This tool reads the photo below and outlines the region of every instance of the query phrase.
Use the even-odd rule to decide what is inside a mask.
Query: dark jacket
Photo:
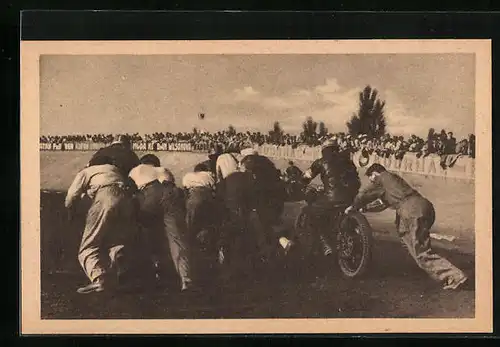
[[[109,146],[100,149],[94,154],[93,159],[97,157],[102,156],[110,157],[114,161],[114,165],[118,167],[123,175],[127,177],[132,168],[140,164],[140,161],[138,157],[135,152],[127,148],[120,143],[116,143]]]
[[[241,166],[245,168],[245,171],[251,172],[254,176],[257,181],[265,185],[269,184],[273,184],[280,181],[280,175],[276,167],[272,161],[267,157],[256,154],[252,154],[244,157],[241,161]]]
[[[324,158],[317,159],[313,162],[309,170],[310,170],[311,180],[319,175],[324,186],[324,191],[327,197],[334,202],[339,203],[351,203],[353,199],[357,194],[361,184],[359,178],[356,167],[350,158],[343,155],[337,155],[328,159]]]
[[[224,206],[231,208],[241,208],[246,211],[247,211],[256,207],[255,190],[255,183],[251,173],[247,172],[234,172],[217,184],[216,193],[217,200]]]
[[[209,159],[202,162],[197,165],[199,165],[205,167],[205,170],[203,171],[207,171],[213,173],[215,176],[216,174],[216,164],[218,156],[216,155],[209,155]]]
[[[281,180],[280,173],[272,161],[268,158],[264,156],[256,154],[244,156],[240,163],[245,170],[253,175],[255,182],[254,193],[260,207],[266,208],[270,206],[275,206],[278,210],[282,209],[285,199],[285,186]]]

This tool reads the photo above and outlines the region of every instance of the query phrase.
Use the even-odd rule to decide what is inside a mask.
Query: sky
[[[367,84],[377,89],[382,100],[386,101],[385,112],[389,133],[397,135],[426,135],[429,127],[453,131],[458,138],[474,131],[475,105],[475,63],[473,54],[381,54],[273,55],[88,55],[40,56],[40,117],[41,135],[56,135],[95,133],[139,133],[191,131],[195,127],[201,130],[214,131],[225,129],[231,124],[239,131],[269,131],[275,121],[279,121],[283,129],[292,133],[299,133],[303,122],[309,115],[317,122],[323,121],[331,132],[346,131],[346,122],[358,110],[359,93]],[[199,111],[206,114],[204,121],[198,118]]]

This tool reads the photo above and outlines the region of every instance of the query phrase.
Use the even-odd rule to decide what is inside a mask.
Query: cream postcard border
[[[21,273],[21,334],[117,334],[121,333],[138,334],[203,334],[244,333],[405,333],[423,332],[430,333],[491,332],[493,316],[492,279],[492,225],[491,98],[491,40],[285,40],[279,41],[268,40],[264,41],[21,41]],[[348,54],[445,53],[475,53],[476,72],[475,99],[476,117],[475,128],[476,138],[475,221],[476,273],[475,318],[471,319],[257,319],[148,320],[41,320],[40,265],[40,165],[38,141],[39,137],[39,59],[40,55],[99,55],[244,54]]]

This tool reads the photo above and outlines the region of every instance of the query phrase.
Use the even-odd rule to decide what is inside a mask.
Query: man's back
[[[361,185],[358,173],[356,167],[350,158],[346,157],[343,155],[337,155],[331,158],[321,158],[315,161],[311,166],[312,175],[315,177],[319,174],[325,189],[325,193],[340,202],[346,202],[350,203],[351,201],[357,193]]]
[[[68,189],[65,202],[66,206],[68,206],[83,193],[87,194],[92,200],[96,193],[101,188],[113,184],[125,183],[124,177],[116,166],[108,164],[104,164],[102,165],[94,165],[81,170],[77,175]]]
[[[223,179],[217,186],[216,194],[219,201],[228,203],[235,203],[242,206],[246,206],[248,208],[253,207],[255,203],[255,183],[252,174],[248,172],[236,172]]]
[[[97,157],[108,157],[113,159],[114,164],[119,168],[123,175],[128,176],[129,172],[135,167],[140,164],[139,158],[132,150],[127,148],[123,145],[119,143],[116,143],[109,146],[102,148],[96,152],[92,158],[94,159]]]
[[[380,174],[377,178],[377,184],[379,184],[384,191],[383,198],[382,198],[385,203],[392,208],[397,208],[401,202],[405,200],[409,196],[416,195],[420,195],[417,191],[408,184],[403,178],[396,174],[392,173],[386,171]]]
[[[217,179],[220,180],[225,178],[229,175],[237,171],[238,171],[238,162],[237,160],[233,155],[229,153],[224,153],[226,154],[222,154],[217,158],[216,165]]]
[[[280,176],[276,167],[272,161],[267,157],[256,154],[251,154],[253,155],[248,155],[243,158],[240,165],[244,171],[252,173],[257,181],[261,184],[273,184],[280,180]]]
[[[187,189],[204,187],[213,189],[215,186],[215,181],[214,177],[212,173],[207,171],[200,171],[198,172],[190,172],[185,174],[182,180],[182,186]]]
[[[135,183],[138,188],[146,184],[156,180],[163,182],[167,181],[169,182],[176,183],[173,175],[168,169],[161,167],[157,167],[150,165],[144,164],[140,164],[132,169],[129,174],[129,176]]]

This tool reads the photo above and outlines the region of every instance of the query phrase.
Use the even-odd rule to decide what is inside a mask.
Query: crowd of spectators
[[[141,136],[137,133],[127,134],[133,142],[146,142],[165,143],[188,142],[194,144],[205,143],[209,149],[217,144],[228,150],[241,148],[244,143],[249,143],[261,145],[291,146],[295,148],[302,146],[315,146],[319,145],[328,138],[335,137],[343,150],[352,152],[361,151],[367,154],[377,153],[380,157],[393,155],[397,158],[402,158],[406,152],[416,153],[418,157],[432,154],[441,155],[448,155],[457,154],[475,157],[475,135],[471,134],[466,138],[457,141],[452,132],[442,130],[439,134],[431,128],[426,139],[413,135],[406,138],[402,136],[392,136],[387,134],[379,138],[371,138],[363,134],[355,136],[343,133],[330,133],[322,137],[315,135],[307,137],[303,135],[280,134],[279,137],[259,132],[239,132],[227,130],[212,133],[196,131],[179,133],[165,133],[157,132]],[[85,141],[108,144],[113,141],[113,134],[88,134],[84,135],[40,136],[40,143],[84,142]]]

